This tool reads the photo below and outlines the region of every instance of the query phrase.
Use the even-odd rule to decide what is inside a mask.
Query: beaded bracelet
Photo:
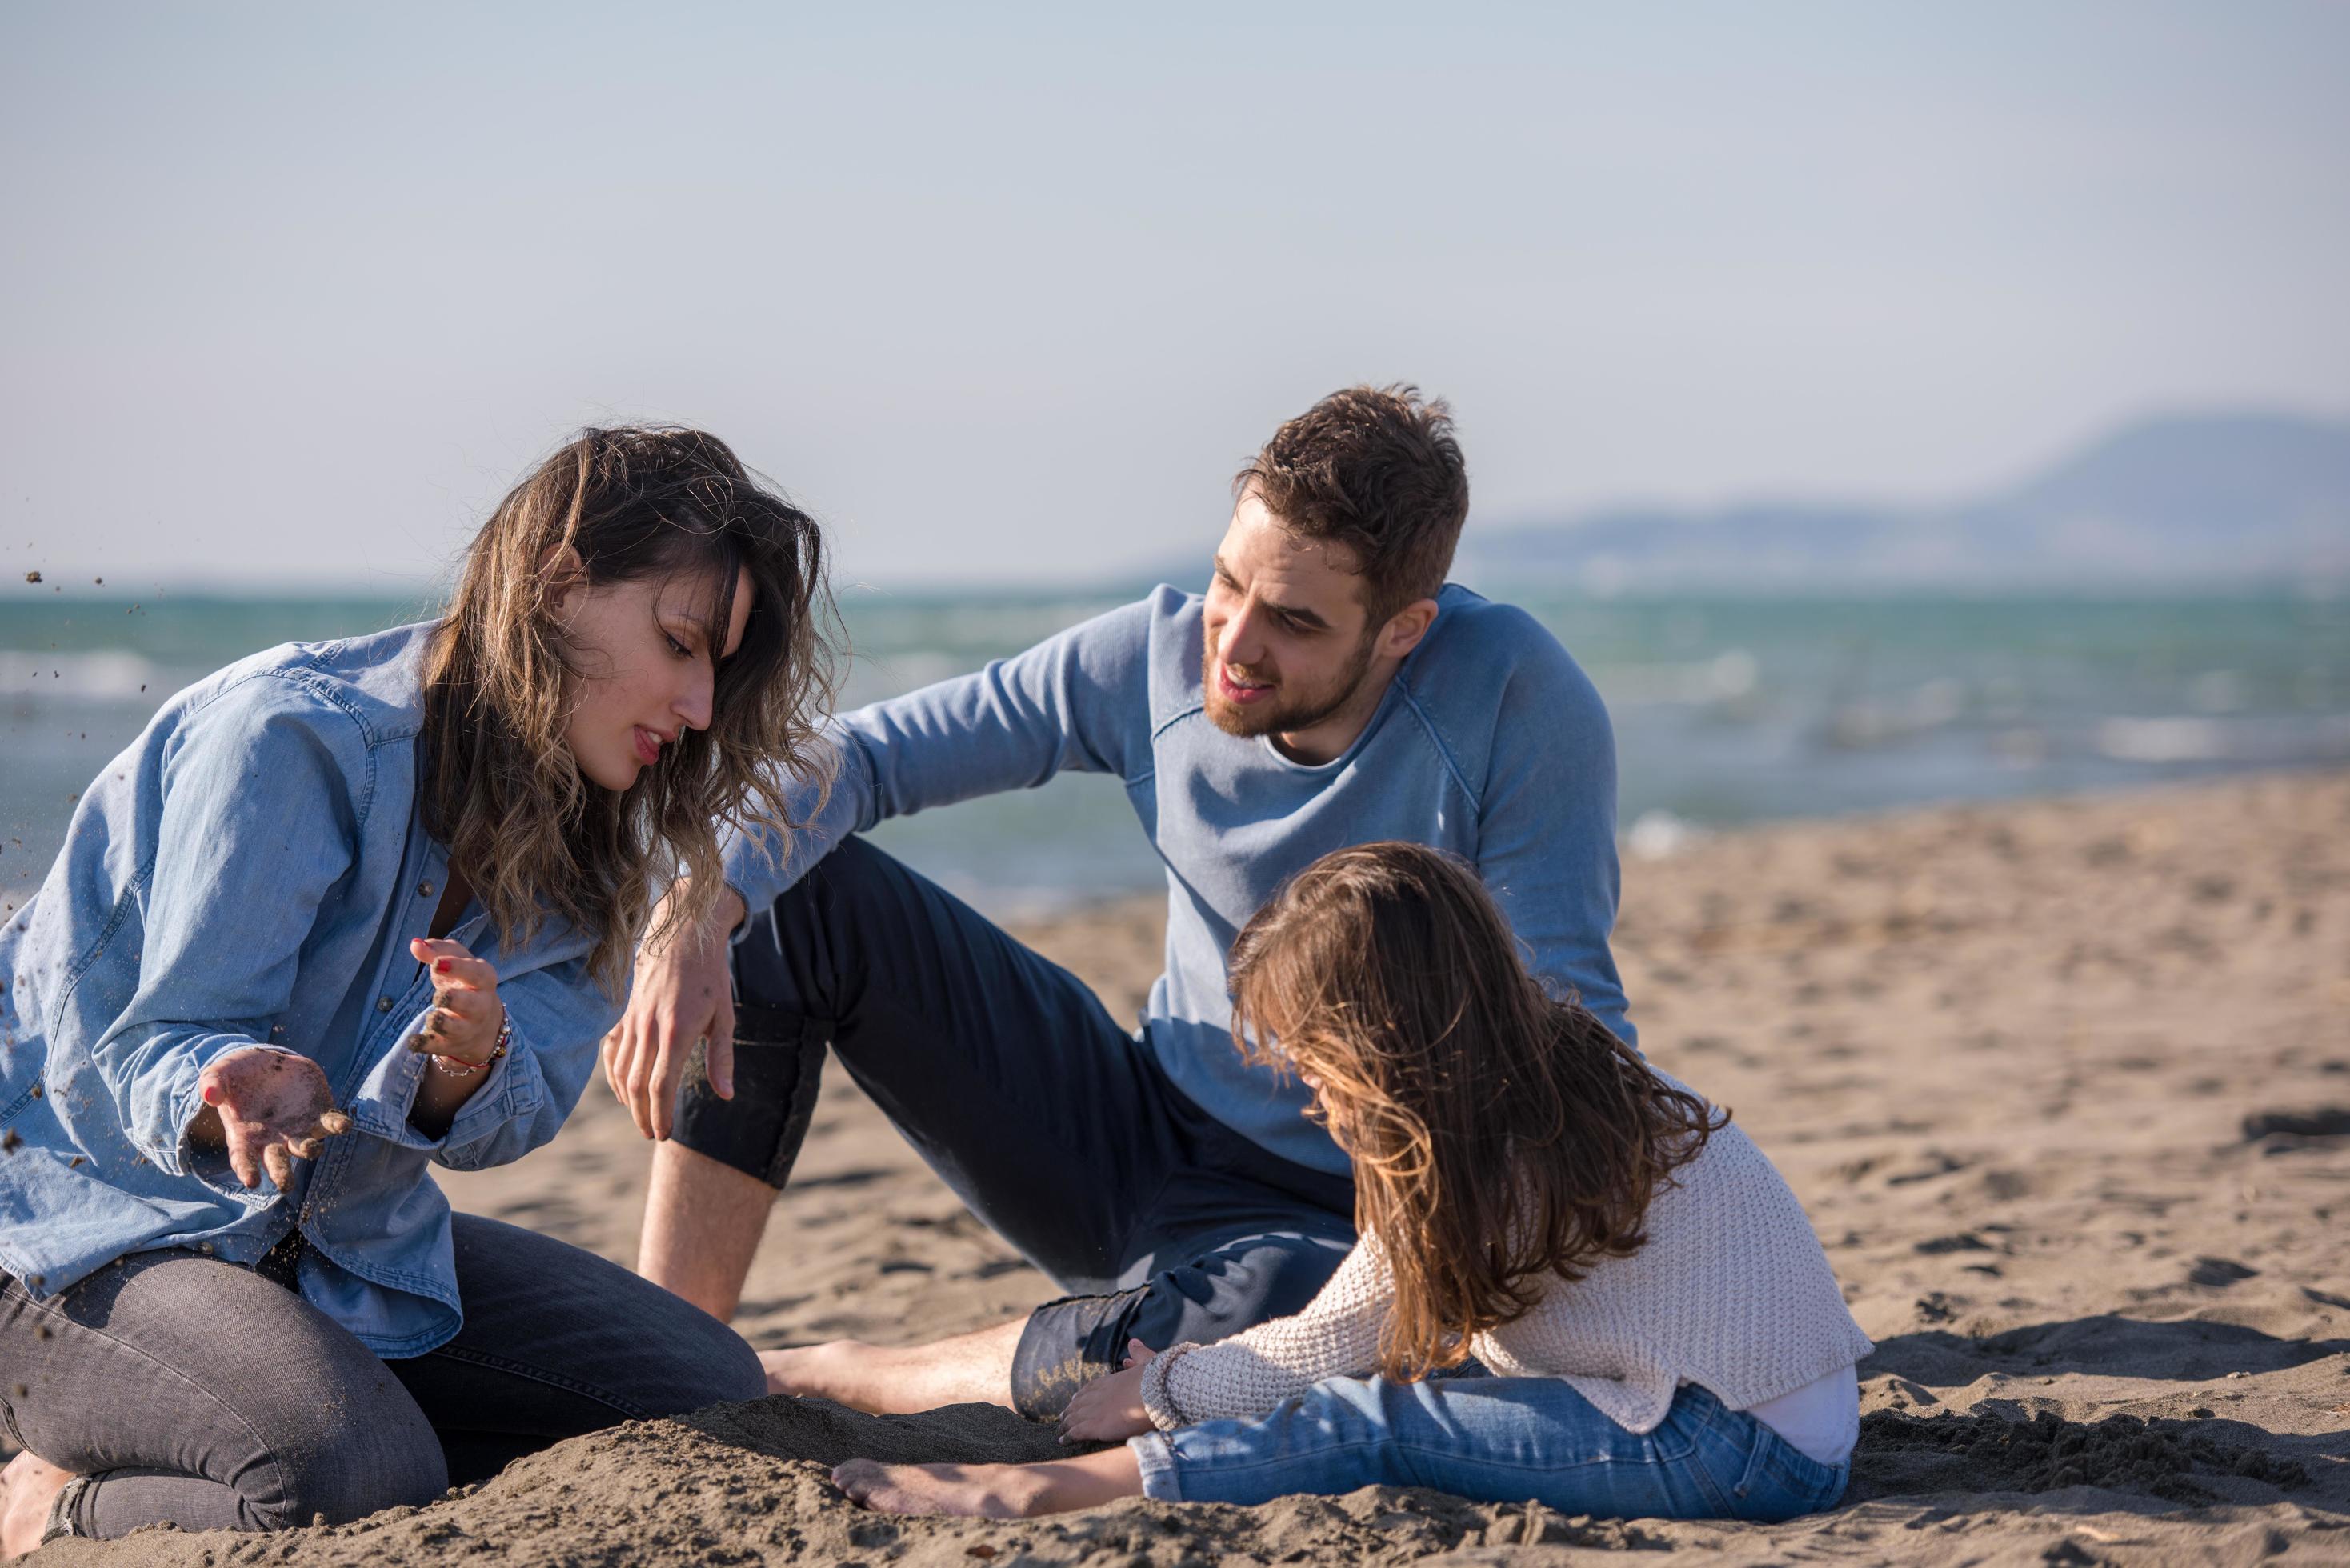
[[[502,1008],[502,1023],[491,1054],[481,1064],[473,1064],[434,1053],[431,1060],[452,1076],[469,1077],[494,1064],[507,1054],[513,1031],[510,1011]]]

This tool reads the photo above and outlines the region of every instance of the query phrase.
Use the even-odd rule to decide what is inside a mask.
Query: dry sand
[[[269,1539],[148,1532],[117,1544],[58,1542],[39,1562],[80,1564],[337,1563],[462,1555],[512,1563],[1348,1563],[1450,1554],[1452,1562],[1569,1563],[1597,1552],[1700,1552],[1736,1563],[1823,1559],[1938,1563],[2350,1562],[2350,775],[2301,775],[2090,799],[1948,810],[1740,833],[1628,866],[1618,950],[1648,1053],[1733,1109],[1803,1196],[1877,1355],[1861,1366],[1866,1419],[1850,1500],[1833,1513],[1778,1527],[1596,1521],[1388,1488],[1250,1509],[1138,1502],[1032,1523],[897,1521],[859,1513],[827,1486],[825,1463],[847,1455],[982,1459],[1051,1452],[1049,1434],[982,1406],[889,1420],[784,1399],[624,1428],[563,1445],[429,1509]],[[795,1184],[779,1201],[739,1324],[761,1346],[847,1335],[902,1343],[996,1322],[1052,1293],[1049,1284],[962,1211],[835,1068]],[[544,1229],[628,1262],[642,1203],[645,1150],[599,1085],[558,1142],[514,1168],[445,1179],[460,1206]],[[1158,968],[1159,911],[1147,903],[1097,911],[1027,933],[1130,1013]]]

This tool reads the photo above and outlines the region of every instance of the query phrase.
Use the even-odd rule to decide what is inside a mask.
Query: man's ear
[[[1409,604],[1390,618],[1379,634],[1378,651],[1381,655],[1401,659],[1414,650],[1423,639],[1438,613],[1439,607],[1435,598],[1424,598]]]
[[[541,600],[549,614],[560,616],[574,592],[586,587],[588,579],[583,558],[568,541],[549,545],[541,554],[537,566]]]

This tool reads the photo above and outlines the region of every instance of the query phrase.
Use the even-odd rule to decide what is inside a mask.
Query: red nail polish
[[[202,1088],[202,1097],[208,1106],[218,1106],[220,1096],[217,1085],[206,1085]]]
[[[434,961],[434,970],[436,973],[446,973],[452,969],[452,960],[442,958]]]

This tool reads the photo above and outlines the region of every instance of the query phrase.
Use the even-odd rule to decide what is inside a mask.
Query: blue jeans
[[[1681,1386],[1664,1421],[1651,1432],[1637,1435],[1607,1417],[1562,1379],[1461,1377],[1403,1384],[1384,1378],[1328,1380],[1253,1419],[1215,1421],[1133,1438],[1146,1495],[1163,1500],[1254,1504],[1290,1494],[1336,1495],[1373,1484],[1424,1487],[1482,1501],[1537,1501],[1559,1512],[1617,1518],[1726,1518],[1773,1523],[1831,1507],[1843,1496],[1850,1466],[1824,1464],[1800,1452],[1757,1418],[1727,1409],[1716,1396],[1691,1384]]]

